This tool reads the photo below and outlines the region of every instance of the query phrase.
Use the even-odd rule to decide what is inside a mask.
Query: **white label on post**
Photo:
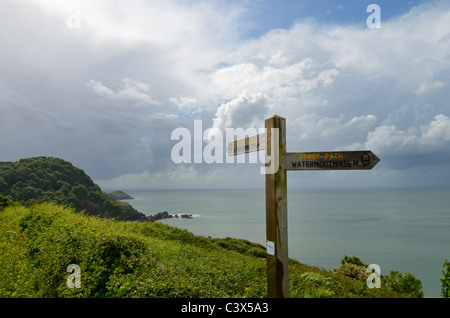
[[[268,241],[267,242],[267,254],[271,255],[275,255],[275,247],[274,242]]]

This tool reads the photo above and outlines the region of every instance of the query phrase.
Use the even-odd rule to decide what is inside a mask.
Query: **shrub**
[[[365,264],[357,257],[356,256],[350,257],[346,255],[343,256],[345,257],[341,260],[341,264],[343,265],[348,264],[353,264],[358,266],[367,267],[368,265],[369,264]]]
[[[366,281],[369,275],[366,271],[366,267],[365,267],[351,263],[349,263],[343,265],[337,269],[333,272],[337,275],[341,275],[359,281]]]
[[[334,292],[328,289],[323,287],[318,287],[320,288],[310,288],[304,291],[302,295],[305,298],[329,298],[334,296]]]
[[[304,272],[304,273],[300,275],[299,279],[304,281],[312,285],[326,285],[331,283],[331,278],[327,277],[315,272]]]
[[[6,207],[12,204],[12,202],[7,196],[1,195],[0,196],[0,211],[4,209]]]
[[[441,285],[441,296],[444,298],[449,298],[450,294],[450,262],[447,260],[446,260],[443,265],[444,269],[442,272],[443,273],[443,277],[444,278],[440,279]]]
[[[420,280],[415,278],[411,273],[406,273],[403,277],[403,274],[397,271],[391,270],[389,276],[382,278],[387,281],[386,285],[393,289],[395,291],[410,297],[422,298],[424,295],[422,291],[422,285]]]

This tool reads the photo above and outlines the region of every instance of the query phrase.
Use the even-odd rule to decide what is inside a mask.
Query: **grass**
[[[168,298],[185,297],[244,297],[261,298],[267,296],[265,250],[263,246],[244,240],[229,238],[210,238],[194,235],[187,231],[156,222],[128,222],[89,216],[76,212],[71,208],[49,203],[40,203],[25,207],[18,204],[13,204],[0,211],[0,297],[91,297],[163,297]],[[367,276],[355,275],[354,264],[345,264],[333,272],[306,265],[292,259],[289,264],[290,274],[290,296],[306,298],[337,297],[415,297],[420,295],[401,289],[401,283],[395,284],[384,278],[382,288],[369,289],[366,284]],[[70,263],[79,265],[81,272],[81,288],[68,288],[67,281],[71,274],[66,271]],[[401,282],[397,271],[396,282]]]

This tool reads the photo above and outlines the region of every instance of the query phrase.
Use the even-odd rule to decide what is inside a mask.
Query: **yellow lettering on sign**
[[[340,160],[338,159],[342,160],[344,158],[343,153],[325,153],[325,160]]]
[[[299,160],[319,160],[320,153],[300,153],[299,156]]]

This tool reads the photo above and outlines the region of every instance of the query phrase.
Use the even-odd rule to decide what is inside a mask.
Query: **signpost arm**
[[[265,120],[266,133],[266,173],[265,177],[266,199],[266,228],[267,250],[267,277],[268,297],[273,298],[287,298],[289,295],[288,262],[287,210],[287,176],[285,168],[286,140],[286,119],[275,115]],[[274,164],[280,165],[271,171],[267,167]],[[273,134],[272,128],[278,129],[278,134]],[[277,141],[273,138],[278,136]]]

